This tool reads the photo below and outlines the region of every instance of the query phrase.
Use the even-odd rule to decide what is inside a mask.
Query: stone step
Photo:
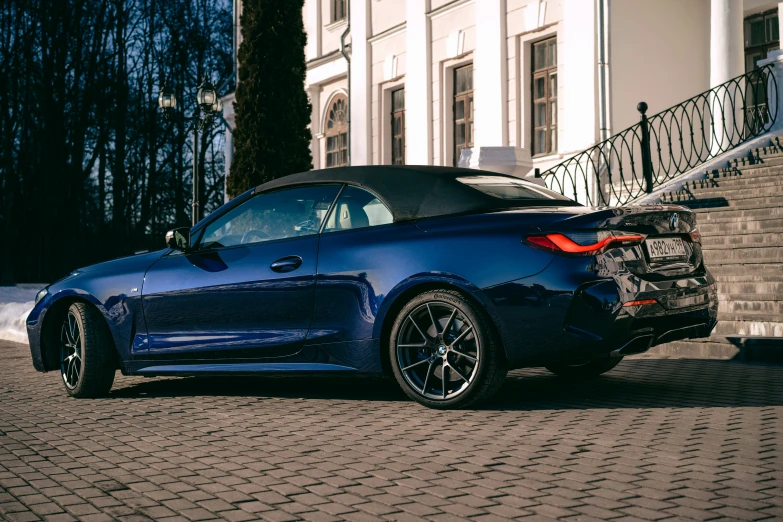
[[[783,246],[777,246],[773,245],[769,246],[763,244],[754,246],[747,246],[736,248],[715,249],[703,250],[703,255],[706,265],[709,267],[719,264],[746,262],[755,262],[762,260],[776,262],[783,262]]]
[[[752,197],[740,198],[713,197],[707,198],[702,198],[684,197],[670,201],[661,201],[664,203],[674,203],[695,210],[730,208],[744,209],[763,208],[767,208],[773,206],[783,206],[783,190],[780,195],[760,195]]]
[[[749,184],[741,186],[730,187],[714,186],[707,188],[684,188],[680,190],[674,190],[660,194],[662,202],[697,199],[723,198],[730,199],[747,199],[765,196],[779,196],[783,195],[783,176],[781,179],[770,182]]]
[[[773,316],[777,315],[783,318],[783,302],[779,301],[756,300],[755,296],[745,295],[745,299],[733,299],[723,300],[719,299],[718,306],[718,313],[732,314],[740,316],[745,320],[751,319],[755,315]]]
[[[783,217],[777,216],[770,216],[766,218],[761,218],[742,220],[732,220],[716,221],[702,220],[700,215],[697,219],[698,230],[705,236],[716,234],[761,233],[783,229]]]
[[[768,290],[764,292],[730,293],[719,293],[719,301],[734,301],[767,303],[772,302],[783,301],[783,293],[778,293]]]
[[[764,275],[748,273],[733,275],[725,275],[717,276],[713,275],[718,282],[728,283],[761,282],[771,282],[775,283],[779,282],[783,282],[783,274],[777,275]]]
[[[742,262],[716,263],[706,263],[707,267],[714,276],[733,276],[751,273],[758,276],[774,276],[783,275],[783,263],[770,260],[760,260],[762,261],[752,263]]]
[[[723,275],[736,275],[740,270],[753,271],[761,275],[776,275],[780,273],[783,266],[783,259],[772,257],[767,258],[757,258],[748,260],[738,259],[705,259],[705,265],[709,268],[711,272]]]
[[[754,295],[758,296],[779,295],[783,296],[783,282],[758,281],[752,282],[728,282],[718,281],[717,285],[719,296],[719,300],[734,295]],[[764,300],[760,296],[759,299]]]
[[[697,220],[700,224],[711,224],[725,222],[731,222],[746,221],[750,218],[767,219],[775,217],[783,217],[783,207],[775,205],[765,205],[767,206],[745,208],[741,206],[736,208],[734,207],[729,207],[705,209],[694,209],[693,211],[698,215]]]
[[[762,164],[779,158],[783,158],[783,150],[775,146],[752,149],[748,155],[730,160],[726,163],[731,167],[743,168],[752,165]]]
[[[738,168],[744,169],[749,168],[767,167],[783,165],[783,155],[777,154],[770,154],[768,155],[763,155],[757,156],[751,159],[749,158],[743,158],[743,161],[737,161]],[[733,167],[734,160],[728,164]]]
[[[756,189],[752,192],[749,191],[743,194],[733,194],[729,191],[716,191],[709,193],[685,191],[674,192],[660,195],[659,203],[665,205],[676,205],[691,208],[710,208],[733,207],[744,205],[750,207],[754,205],[769,205],[780,204],[780,200],[783,196],[783,185],[777,188],[769,187]]]
[[[697,181],[701,179],[708,180],[712,179],[717,180],[723,180],[740,178],[744,179],[755,178],[759,178],[780,177],[783,170],[783,166],[777,165],[759,164],[741,168],[742,169],[730,167],[705,171],[704,177],[696,180]]]
[[[750,156],[753,158],[761,158],[778,157],[783,156],[783,147],[776,145],[770,145],[766,147],[757,148],[752,150]]]
[[[783,316],[777,321],[761,321],[719,320],[717,325],[712,335],[724,335],[772,337],[783,337]]]
[[[779,314],[765,314],[760,312],[756,313],[748,312],[718,312],[718,321],[741,321],[764,322],[774,323],[783,321],[783,317]]]
[[[669,343],[651,348],[646,354],[660,356],[682,358],[731,359],[750,362],[772,362],[776,363],[783,362],[783,338],[777,337],[712,336],[703,340],[694,339]]]
[[[742,197],[773,193],[783,193],[783,174],[779,177],[771,178],[768,180],[740,180],[733,180],[737,183],[730,184],[730,181],[724,181],[710,180],[710,183],[696,184],[688,182],[683,184],[682,189],[672,190],[661,194],[661,196],[668,197],[672,195],[690,194],[697,197],[716,197],[725,196]]]
[[[752,233],[732,234],[724,234],[706,235],[702,234],[702,251],[719,249],[734,248],[750,248],[758,246],[783,246],[783,231],[774,232],[768,231],[764,232],[756,231],[752,231]]]
[[[733,176],[729,176],[718,178],[709,178],[685,181],[675,190],[701,190],[716,189],[731,190],[739,188],[755,188],[760,186],[777,184],[783,182],[783,172],[762,176],[746,176],[744,177],[740,174]]]

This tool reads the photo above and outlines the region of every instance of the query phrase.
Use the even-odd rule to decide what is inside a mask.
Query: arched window
[[[326,141],[326,167],[329,168],[348,165],[348,126],[347,117],[348,101],[346,95],[340,94],[334,97],[328,110],[325,133]]]

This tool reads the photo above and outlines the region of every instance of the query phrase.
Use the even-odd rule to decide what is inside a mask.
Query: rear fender
[[[380,344],[382,351],[386,348],[392,325],[399,311],[414,297],[426,291],[437,289],[453,289],[463,293],[476,304],[486,311],[495,329],[495,333],[500,335],[500,340],[504,344],[505,336],[503,335],[501,318],[494,304],[482,290],[463,278],[453,274],[435,273],[425,273],[412,276],[400,282],[392,289],[384,300],[377,314],[372,336],[381,340]]]

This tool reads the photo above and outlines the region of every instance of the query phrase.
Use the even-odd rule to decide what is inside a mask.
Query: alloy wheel
[[[80,324],[75,314],[69,310],[68,314],[63,324],[61,334],[60,354],[61,362],[61,371],[63,380],[66,387],[71,390],[75,389],[79,382],[82,363],[82,333]]]
[[[429,399],[445,401],[463,393],[474,380],[477,374],[482,349],[473,324],[459,309],[447,303],[438,301],[425,303],[416,308],[405,317],[396,340],[396,352],[399,368],[405,380],[418,394]]]

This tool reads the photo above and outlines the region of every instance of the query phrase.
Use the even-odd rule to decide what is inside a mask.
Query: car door
[[[347,185],[340,195],[324,225],[321,236],[315,306],[308,341],[314,344],[327,344],[336,349],[341,342],[344,349],[354,352],[359,348],[346,344],[371,338],[376,314],[379,306],[392,281],[397,282],[395,270],[404,271],[409,268],[396,259],[394,245],[399,238],[407,237],[411,228],[420,233],[412,222],[404,225],[392,225],[393,217],[387,206],[366,189]]]
[[[143,303],[149,339],[149,358],[154,359],[253,359],[285,356],[298,352],[310,326],[314,295],[320,226],[341,186],[332,184],[290,188],[257,195],[204,226],[194,241],[194,246],[186,252],[173,251],[165,255],[148,270],[142,290]]]

